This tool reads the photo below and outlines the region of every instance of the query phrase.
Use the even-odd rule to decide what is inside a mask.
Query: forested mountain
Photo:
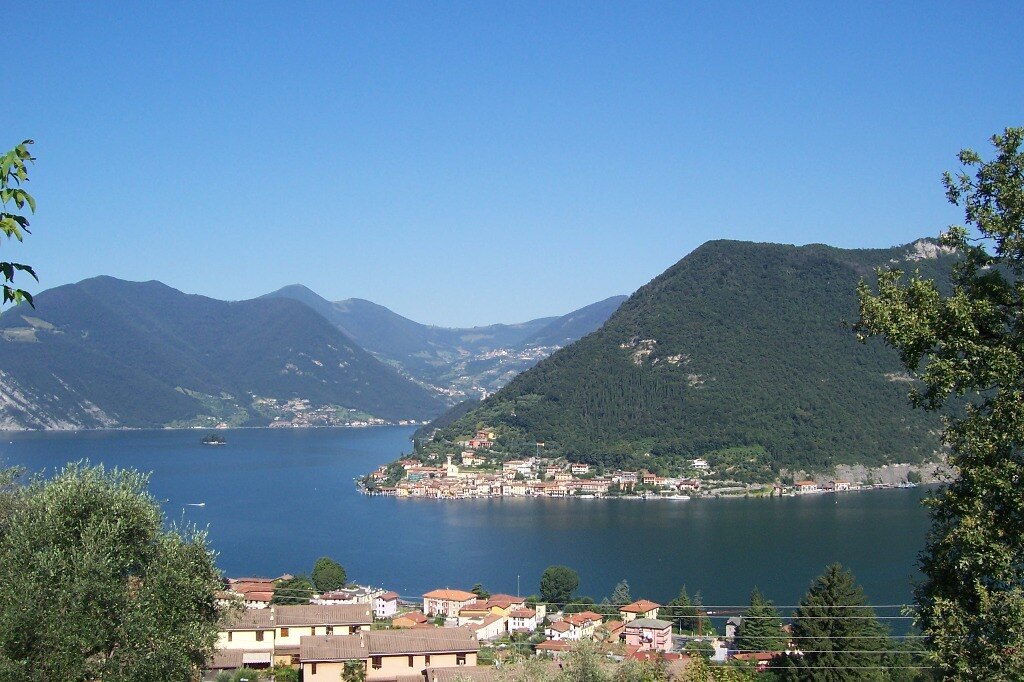
[[[275,417],[293,418],[280,404],[293,399],[308,400],[305,412],[318,410],[329,417],[331,406],[386,419],[430,418],[444,409],[439,397],[380,363],[306,305],[285,298],[227,302],[182,293],[158,282],[127,282],[108,277],[99,277],[41,292],[35,299],[35,309],[23,305],[0,314],[0,424],[7,428],[59,428],[113,426],[148,427],[193,424],[202,416],[234,424],[266,424]]]
[[[494,392],[516,375],[553,351],[598,328],[626,297],[613,297],[560,317],[541,318],[517,324],[497,324],[468,328],[444,328],[417,323],[373,302],[355,298],[331,303],[303,285],[290,285],[265,296],[292,298],[308,304],[363,348],[422,384],[445,391],[452,404],[466,397],[477,398],[482,392]]]
[[[851,328],[858,315],[855,288],[860,278],[872,278],[876,266],[895,266],[937,277],[948,272],[951,255],[924,239],[910,246],[872,250],[845,250],[822,245],[792,246],[715,240],[702,246],[631,296],[598,331],[553,354],[437,434],[438,440],[457,440],[483,426],[498,432],[501,446],[533,451],[533,441],[546,442],[548,454],[563,454],[580,461],[611,466],[655,466],[659,462],[706,455],[728,448],[746,448],[754,466],[823,470],[835,463],[879,464],[894,461],[917,461],[936,452],[938,420],[907,405],[908,382],[893,351],[878,343],[858,344]]]

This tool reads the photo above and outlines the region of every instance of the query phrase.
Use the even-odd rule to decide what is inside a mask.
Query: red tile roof
[[[475,593],[451,589],[437,589],[423,595],[424,598],[431,599],[437,599],[462,602],[467,601],[474,600],[478,597]]]
[[[633,603],[619,608],[619,612],[640,613],[644,613],[657,608],[661,608],[660,604],[647,600],[642,599],[634,602]]]

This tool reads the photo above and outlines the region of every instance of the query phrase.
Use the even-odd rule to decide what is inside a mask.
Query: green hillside
[[[266,425],[273,417],[254,406],[254,397],[308,401],[311,407],[335,406],[386,419],[429,418],[443,410],[443,403],[434,395],[380,363],[307,306],[285,298],[229,302],[185,294],[157,282],[127,282],[108,277],[99,277],[42,292],[35,298],[35,310],[21,305],[0,315],[0,383],[7,398],[0,407],[0,423],[6,428],[53,428],[118,426],[151,427],[188,422],[203,414],[237,424]]]
[[[500,447],[531,454],[534,441],[545,441],[548,454],[606,466],[647,466],[744,446],[758,460],[752,467],[824,470],[836,463],[878,464],[922,460],[938,448],[935,417],[907,406],[908,386],[894,353],[880,344],[858,344],[850,328],[858,316],[855,286],[861,277],[871,277],[876,266],[897,265],[935,277],[947,272],[950,258],[927,241],[893,249],[845,250],[820,245],[794,246],[717,241],[702,246],[631,296],[600,329],[563,349],[522,374],[474,410],[438,432],[436,440],[456,441],[483,425],[498,432]]]

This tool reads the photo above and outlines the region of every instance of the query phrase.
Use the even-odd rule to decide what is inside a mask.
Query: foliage
[[[920,561],[924,579],[915,590],[919,624],[948,680],[1019,679],[1024,675],[1024,486],[1019,485],[1024,473],[1024,184],[1024,128],[1010,128],[992,138],[996,156],[988,162],[971,150],[960,151],[959,160],[968,170],[943,176],[947,199],[964,209],[966,226],[951,226],[940,242],[962,256],[952,271],[953,290],[948,294],[921,272],[904,281],[902,271],[880,271],[875,294],[867,283],[860,284],[860,337],[880,336],[897,351],[906,368],[921,382],[912,402],[931,410],[945,409],[947,416],[944,438],[951,448],[949,460],[959,475],[929,502],[933,525]],[[944,408],[950,398],[966,395],[967,407],[958,413]]]
[[[630,591],[629,583],[624,579],[617,583],[612,593],[610,600],[613,605],[626,605],[633,602]]]
[[[26,140],[0,157],[0,228],[6,237],[12,237],[20,241],[29,233],[29,220],[22,213],[27,205],[30,212],[34,213],[36,208],[35,199],[21,187],[28,179],[27,164],[35,160],[28,151],[28,146],[33,144],[33,140]],[[26,272],[38,281],[36,274],[30,266],[17,262],[0,262],[0,271],[3,277],[3,303],[13,302],[17,303],[26,302],[33,305],[32,294],[11,285],[17,271]],[[9,213],[8,208],[9,203],[14,203],[14,211]]]
[[[220,578],[203,532],[174,526],[166,528],[160,507],[146,491],[148,477],[133,471],[72,464],[48,481],[36,480],[23,487],[5,488],[0,509],[6,513],[0,535],[0,655],[0,679],[125,682],[191,681],[213,647],[218,629],[214,593],[220,586]]]
[[[313,584],[318,592],[326,592],[338,589],[344,587],[346,583],[347,575],[343,566],[336,561],[328,557],[321,557],[315,562],[311,576]]]
[[[573,569],[559,565],[555,565],[547,567],[540,578],[540,598],[545,602],[558,605],[564,605],[571,600],[573,594],[579,585],[579,576]]]
[[[216,675],[216,682],[241,682],[245,680],[249,682],[257,682],[264,679],[263,671],[251,668],[243,667],[230,672],[228,671],[222,671]],[[285,678],[277,677],[274,682],[289,682]],[[294,678],[297,682],[298,677]]]
[[[274,591],[270,604],[291,605],[309,604],[314,591],[314,584],[305,574],[275,581]]]
[[[485,589],[481,583],[477,583],[473,585],[470,591],[475,594],[476,594],[478,599],[485,601],[491,597],[491,593]]]
[[[714,647],[712,643],[705,639],[695,639],[686,643],[684,649],[687,653],[709,661],[714,654]]]
[[[272,679],[276,682],[300,682],[300,672],[289,665],[283,664],[276,664],[271,670]]]
[[[756,674],[746,670],[729,666],[712,666],[702,657],[698,656],[691,659],[680,676],[676,678],[678,682],[747,682],[758,678]]]
[[[665,682],[669,679],[666,660],[660,655],[652,660],[638,661],[634,659],[628,659],[622,662],[612,674],[612,682]]]
[[[849,323],[857,314],[856,282],[873,267],[911,257],[917,247],[868,250],[844,250],[818,245],[800,247],[720,241],[705,244],[638,291],[616,311],[600,329],[548,357],[439,432],[444,442],[454,442],[481,424],[509,438],[497,449],[510,455],[525,454],[515,443],[545,442],[548,455],[605,467],[678,471],[688,460],[713,454],[727,475],[744,482],[771,480],[782,468],[827,471],[836,463],[879,465],[894,461],[917,462],[932,456],[940,444],[934,434],[938,420],[906,405],[900,365],[881,344],[860,345],[849,333]],[[922,270],[938,274],[953,256],[916,261]]]
[[[575,643],[564,658],[561,674],[557,678],[559,682],[607,682],[611,679],[604,659],[595,645],[586,639]]]
[[[786,655],[774,659],[771,666],[781,680],[798,680],[805,682],[843,680],[880,680],[884,678],[880,669],[884,660],[881,653],[887,650],[888,639],[883,626],[879,623],[860,586],[856,585],[853,574],[837,563],[827,567],[824,573],[813,580],[810,587],[793,616],[793,638],[798,649],[805,654],[801,657]]]
[[[343,667],[341,678],[344,682],[363,682],[366,678],[366,665],[364,661],[346,661]]]
[[[678,596],[672,600],[667,604],[666,615],[670,615],[676,629],[680,631],[695,631],[698,626],[698,615],[696,610],[693,606],[685,585],[683,585]]]
[[[742,617],[742,624],[736,640],[736,648],[742,651],[782,651],[786,649],[787,637],[783,631],[780,614],[770,600],[766,600],[756,587],[751,595],[749,608],[745,611]]]

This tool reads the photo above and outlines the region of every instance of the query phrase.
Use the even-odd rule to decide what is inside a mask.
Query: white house
[[[389,618],[397,613],[398,600],[399,596],[396,592],[390,591],[379,595],[374,600],[374,617],[379,620]]]

